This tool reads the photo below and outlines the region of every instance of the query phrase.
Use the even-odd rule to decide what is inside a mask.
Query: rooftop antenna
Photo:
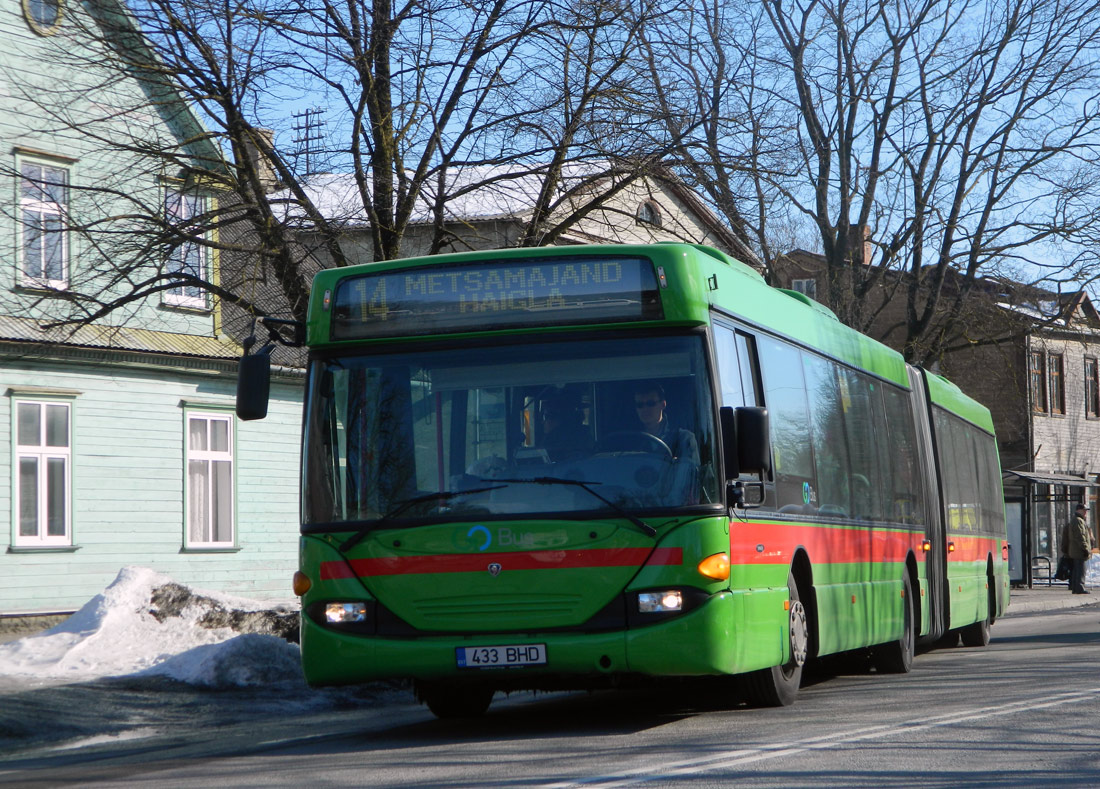
[[[324,109],[320,107],[314,107],[292,115],[294,122],[293,129],[296,135],[293,141],[298,145],[296,157],[304,157],[304,168],[303,175],[308,176],[314,174],[313,165],[314,144],[323,141],[321,130],[325,123],[321,118],[324,113]]]

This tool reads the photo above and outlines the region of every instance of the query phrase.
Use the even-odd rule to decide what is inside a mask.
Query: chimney
[[[245,140],[246,155],[257,171],[262,190],[265,194],[274,191],[281,186],[274,168],[269,158],[260,150],[255,139],[249,138]],[[273,150],[274,146],[274,130],[262,128],[256,128],[251,131],[261,142],[264,147]]]
[[[871,233],[870,228],[864,225],[849,227],[849,247],[851,251],[851,258],[854,264],[870,265],[872,252]]]

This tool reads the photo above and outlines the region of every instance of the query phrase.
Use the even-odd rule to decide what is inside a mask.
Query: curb
[[[1100,596],[1094,594],[1087,596],[1072,595],[1067,591],[1062,593],[1048,596],[1044,595],[1047,599],[1028,599],[1014,600],[1010,597],[1009,605],[1001,618],[1008,617],[1019,614],[1064,610],[1100,604]]]

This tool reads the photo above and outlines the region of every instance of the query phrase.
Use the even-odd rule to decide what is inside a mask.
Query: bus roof
[[[989,410],[984,406],[962,392],[957,385],[937,374],[923,370],[930,400],[933,404],[937,405],[982,429],[992,434],[994,430],[992,418]]]

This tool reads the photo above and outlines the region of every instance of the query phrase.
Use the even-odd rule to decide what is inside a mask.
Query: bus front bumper
[[[733,674],[783,663],[786,640],[785,617],[775,617],[774,610],[781,610],[788,590],[784,589],[718,593],[689,613],[651,625],[629,629],[599,632],[562,631],[519,633],[431,635],[403,638],[358,635],[327,630],[303,615],[301,633],[302,662],[307,682],[314,687],[355,684],[381,679],[406,678],[423,680],[462,679],[521,687],[528,677],[536,687],[542,678],[576,678],[578,686],[584,686],[584,678],[605,678],[615,675],[694,676]],[[456,654],[458,648],[544,645],[546,661],[543,665],[500,668],[460,668]]]

